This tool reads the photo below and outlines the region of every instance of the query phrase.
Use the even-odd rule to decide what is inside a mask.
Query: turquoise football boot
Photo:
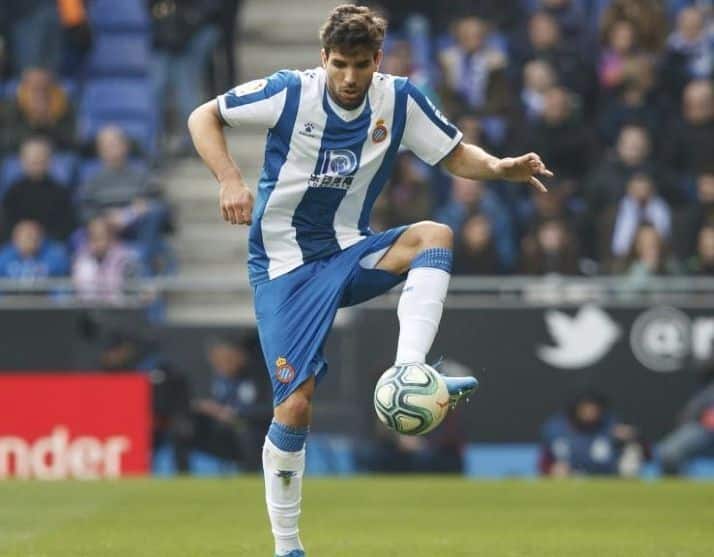
[[[449,405],[452,410],[463,400],[469,401],[470,397],[480,384],[474,376],[457,376],[453,377],[440,373],[446,384],[449,395]],[[443,361],[443,357],[441,357],[434,363],[430,366],[438,371]]]
[[[274,557],[305,557],[305,553],[303,550],[299,550],[295,549],[297,550],[293,550],[286,554],[280,555],[275,554],[277,555]]]
[[[474,377],[450,377],[442,375],[447,387],[449,395],[449,402],[451,409],[455,408],[462,400],[468,401],[473,392],[478,388],[479,384],[478,380]]]

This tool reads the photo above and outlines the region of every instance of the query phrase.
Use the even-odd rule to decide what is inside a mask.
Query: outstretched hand
[[[505,158],[499,160],[496,166],[497,172],[503,179],[516,182],[526,182],[534,187],[541,192],[547,192],[547,188],[543,184],[536,176],[541,175],[549,177],[553,176],[552,172],[548,170],[538,155],[532,152],[521,156]]]

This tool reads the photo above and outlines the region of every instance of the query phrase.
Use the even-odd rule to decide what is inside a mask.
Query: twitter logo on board
[[[595,363],[604,357],[621,336],[621,329],[617,323],[613,321],[606,312],[594,305],[585,305],[573,316],[553,309],[545,313],[545,321],[552,338],[556,346],[540,346],[537,351],[538,357],[546,363],[554,367],[566,369],[574,369],[586,367]]]

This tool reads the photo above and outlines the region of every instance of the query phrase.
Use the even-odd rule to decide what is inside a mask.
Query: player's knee
[[[311,404],[310,397],[308,393],[301,391],[296,391],[289,396],[277,409],[283,420],[292,424],[304,423],[309,416]]]
[[[453,246],[453,233],[450,227],[446,225],[430,221],[425,221],[419,226],[420,249],[439,248],[446,248],[451,249]]]

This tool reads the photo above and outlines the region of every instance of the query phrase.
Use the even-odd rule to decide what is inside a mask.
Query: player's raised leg
[[[315,385],[314,377],[311,377],[293,392],[288,398],[275,408],[273,421],[266,437],[263,453],[263,464],[267,507],[275,542],[275,556],[286,557],[301,557],[305,555],[299,535],[299,523],[302,481],[305,467],[305,442],[309,428],[311,413],[311,402]]]
[[[453,234],[448,226],[429,221],[423,221],[410,226],[378,263],[377,268],[394,273],[401,274],[408,271],[407,279],[400,298],[397,311],[400,325],[400,330],[395,365],[415,362],[424,363],[438,330],[448,289],[453,258]],[[478,384],[475,378],[445,378],[454,404],[474,391]]]

